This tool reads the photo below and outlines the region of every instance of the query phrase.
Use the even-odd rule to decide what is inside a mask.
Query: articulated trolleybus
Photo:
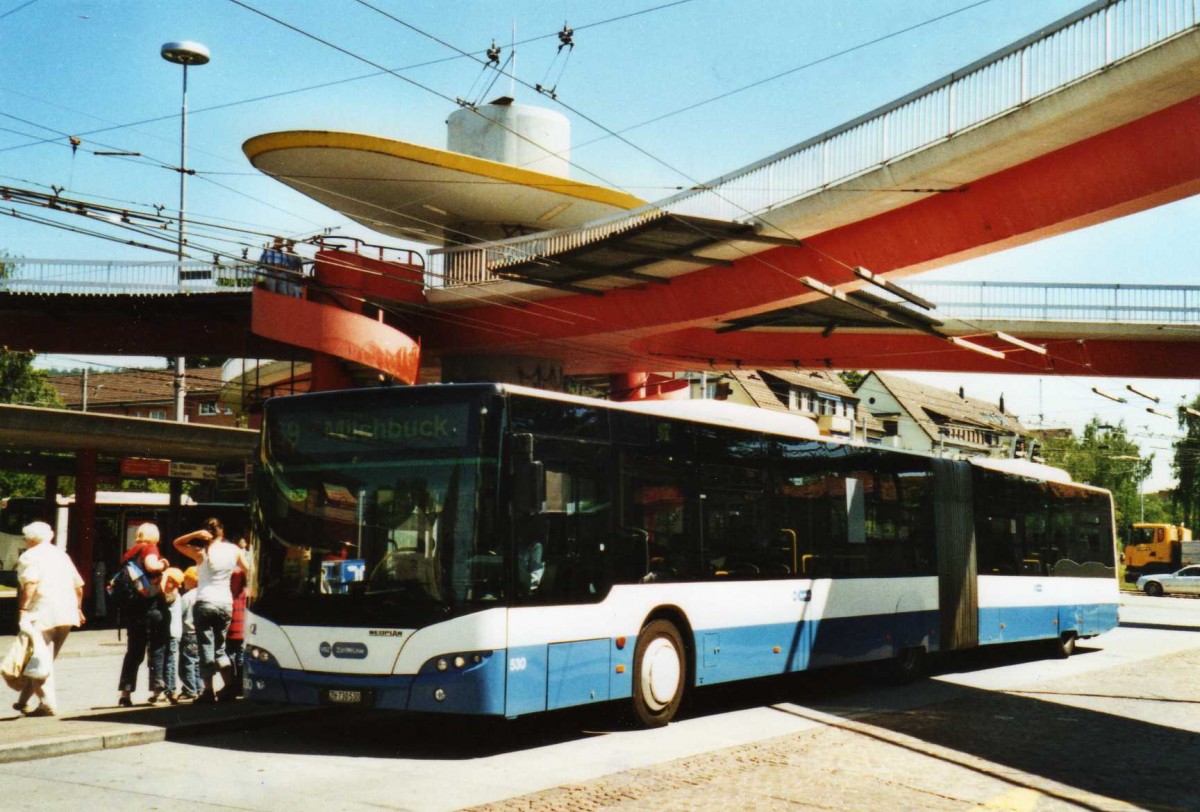
[[[1112,629],[1118,621],[1112,502],[1108,492],[1076,484],[1059,470],[1015,460],[964,462],[829,440],[807,419],[709,401],[617,404],[505,385],[423,386],[300,395],[267,402],[253,508],[256,596],[248,616],[246,689],[255,700],[510,716],[620,699],[643,726],[666,725],[692,687],[847,663],[881,660],[898,678],[916,676],[926,653],[1019,641],[1043,641],[1048,653],[1067,657],[1078,640]]]

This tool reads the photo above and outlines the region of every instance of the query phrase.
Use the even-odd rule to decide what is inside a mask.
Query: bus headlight
[[[278,663],[273,655],[268,651],[259,647],[251,645],[246,647],[246,656],[252,661],[268,665],[278,665]]]
[[[476,652],[468,652],[448,653],[426,662],[422,669],[434,668],[437,672],[447,672],[453,670],[467,670],[483,664],[493,653],[492,651],[478,651]]]

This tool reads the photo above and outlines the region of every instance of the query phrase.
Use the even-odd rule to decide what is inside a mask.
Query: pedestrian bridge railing
[[[1179,285],[1142,285],[1071,283],[983,282],[914,282],[903,284],[905,288],[938,305],[935,314],[940,318],[1053,322],[1126,323],[1200,326],[1200,287]]]
[[[3,258],[0,262],[0,293],[99,295],[163,295],[197,293],[246,292],[253,284],[256,276],[262,273],[255,263],[224,263],[193,260],[147,261],[119,261]]]

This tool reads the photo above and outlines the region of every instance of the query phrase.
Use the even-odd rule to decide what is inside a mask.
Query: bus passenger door
[[[598,606],[610,589],[605,557],[612,535],[606,444],[536,437],[531,450],[544,481],[534,490],[543,496],[541,504],[528,506],[525,513],[513,516],[513,604],[508,613],[509,656],[506,689],[506,715],[511,716],[609,699],[609,638]]]

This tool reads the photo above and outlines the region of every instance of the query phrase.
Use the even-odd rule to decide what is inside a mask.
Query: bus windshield
[[[260,557],[255,612],[280,624],[413,626],[503,599],[504,565],[502,552],[480,544],[480,515],[490,512],[496,480],[496,457],[483,455],[487,409],[480,397],[468,398],[460,393],[424,393],[417,396],[393,389],[292,398],[267,404],[261,462],[255,484],[254,523]]]

